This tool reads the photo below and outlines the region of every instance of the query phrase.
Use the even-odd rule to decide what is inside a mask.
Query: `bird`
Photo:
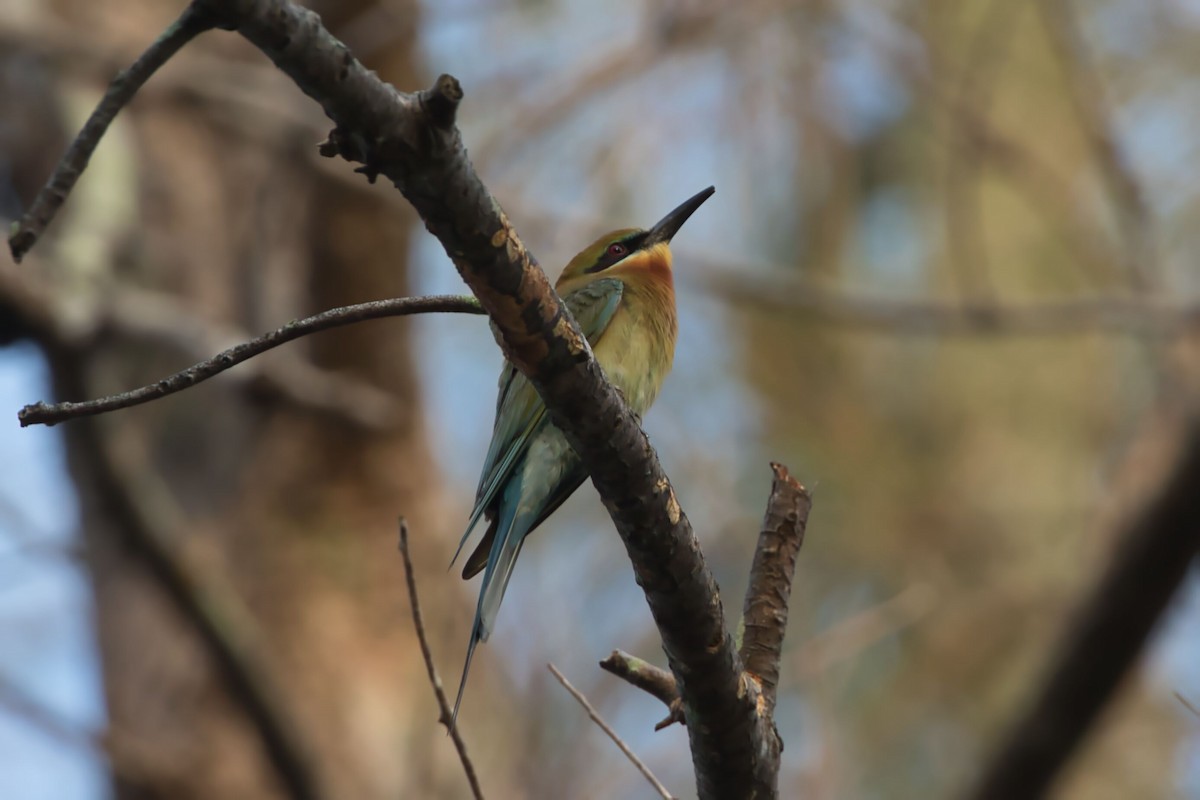
[[[603,235],[568,262],[554,288],[578,323],[604,373],[635,413],[641,416],[652,406],[673,363],[677,326],[670,243],[679,229],[716,190],[710,186],[686,200],[649,229],[624,228]],[[547,519],[588,477],[586,469],[564,435],[551,421],[540,397],[528,379],[506,360],[501,371],[493,433],[479,480],[474,508],[451,565],[455,562],[481,518],[490,521],[485,534],[466,561],[462,573],[464,581],[484,572],[462,675],[449,729],[455,727],[476,646],[489,638],[521,548],[529,534]]]

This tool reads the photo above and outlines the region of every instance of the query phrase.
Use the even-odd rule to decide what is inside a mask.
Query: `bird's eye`
[[[625,245],[618,243],[614,243],[609,246],[607,251],[610,256],[619,257],[626,255],[628,251]]]

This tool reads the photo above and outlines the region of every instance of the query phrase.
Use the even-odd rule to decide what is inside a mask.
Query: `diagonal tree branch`
[[[113,80],[100,103],[89,118],[80,134],[75,138],[47,184],[38,194],[32,206],[13,227],[9,240],[10,251],[15,261],[20,262],[24,254],[32,248],[62,205],[87,166],[94,151],[116,115],[154,73],[192,39],[213,27],[213,21],[198,4],[191,4],[173,24],[127,69],[123,71]]]

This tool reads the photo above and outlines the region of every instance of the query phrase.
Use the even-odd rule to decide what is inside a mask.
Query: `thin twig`
[[[10,252],[17,263],[31,249],[58,212],[86,167],[94,151],[118,112],[128,103],[147,80],[185,45],[198,35],[214,27],[213,19],[194,4],[189,4],[179,18],[167,28],[133,64],[115,77],[97,106],[60,161],[47,184],[40,190],[31,207],[13,227],[9,237]]]
[[[686,724],[677,684],[674,675],[669,671],[620,650],[614,650],[608,657],[598,663],[601,668],[659,699],[668,707],[668,716],[655,725],[655,731],[661,730],[675,723]]]
[[[291,322],[273,331],[224,351],[215,356],[156,382],[131,391],[83,402],[37,403],[23,407],[17,415],[22,427],[34,424],[52,425],[70,419],[95,415],[148,402],[189,388],[257,355],[285,343],[312,333],[367,320],[434,312],[484,314],[475,299],[464,296],[429,296],[382,300],[331,309],[314,316]]]
[[[472,762],[467,752],[467,748],[457,726],[453,724],[453,715],[439,675],[436,668],[425,630],[408,543],[408,530],[406,520],[402,517],[399,522],[399,543],[398,547],[402,557],[415,630],[424,660],[428,677],[433,688],[439,709],[439,722],[445,726],[453,742],[474,797],[478,800],[483,800],[483,794]]]
[[[608,736],[651,784],[664,800],[674,800],[673,796],[631,749],[605,721],[582,693],[572,685],[553,663],[548,663],[547,667],[559,682],[584,709],[593,722]]]
[[[294,348],[277,354],[275,358],[252,360],[228,376],[231,380],[300,407],[328,415],[371,433],[385,433],[393,429],[400,414],[399,403],[393,394],[362,379],[318,366]],[[93,318],[86,327],[88,340],[84,347],[108,333],[177,350],[188,360],[207,359],[212,353],[251,338],[251,334],[238,326],[209,320],[175,297],[162,292],[129,286],[105,294],[93,307]]]

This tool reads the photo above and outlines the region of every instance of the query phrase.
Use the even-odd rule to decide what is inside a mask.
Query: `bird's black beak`
[[[710,186],[695,195],[670,212],[650,229],[647,244],[652,244],[660,242],[669,242],[682,226],[699,207],[711,196],[715,193],[715,188]]]

